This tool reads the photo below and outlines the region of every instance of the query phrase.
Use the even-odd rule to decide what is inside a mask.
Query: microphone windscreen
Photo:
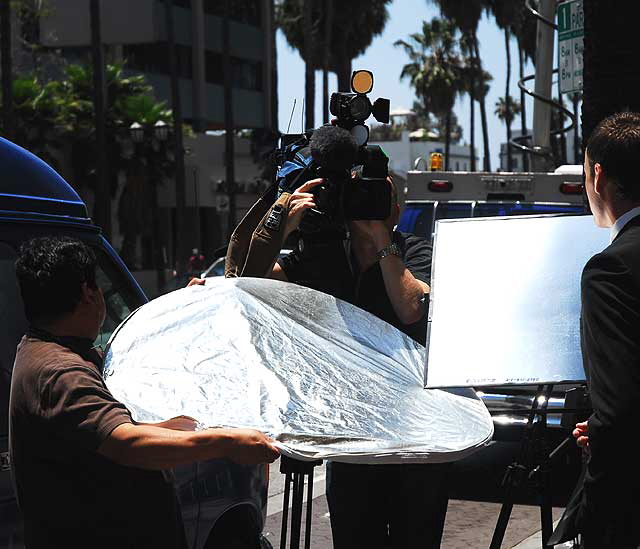
[[[358,146],[350,132],[338,126],[321,126],[314,131],[310,141],[310,148],[312,157],[315,163],[328,170],[337,172],[351,169],[356,160],[358,150]]]

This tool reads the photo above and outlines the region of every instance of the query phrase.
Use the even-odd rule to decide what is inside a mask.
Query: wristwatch
[[[394,255],[401,258],[402,254],[400,249],[398,245],[394,242],[387,246],[377,252],[377,260],[379,261],[386,257],[390,255]]]

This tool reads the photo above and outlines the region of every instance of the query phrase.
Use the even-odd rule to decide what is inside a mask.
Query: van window
[[[407,206],[397,227],[398,231],[406,232],[431,239],[434,224],[434,220],[433,216],[434,212],[435,202],[428,202],[414,206]]]
[[[435,220],[446,219],[451,219],[468,218],[472,217],[473,202],[438,202]]]
[[[574,204],[505,202],[461,202],[429,202],[407,205],[398,226],[398,230],[406,232],[432,240],[432,234],[435,229],[435,220],[450,219],[521,215],[558,214],[583,215],[585,212],[583,206]]]
[[[550,214],[554,213],[573,214],[580,214],[584,213],[584,209],[581,205],[565,204],[531,203],[513,202],[500,202],[496,203],[484,202],[477,202],[474,211],[474,217],[487,217],[500,216],[523,215]]]
[[[106,318],[100,334],[97,339],[96,343],[102,346],[106,345],[116,327],[134,310],[142,304],[140,300],[131,287],[131,283],[123,274],[104,251],[100,249],[94,249],[98,260],[98,267],[96,271],[96,282],[103,292],[106,306]]]

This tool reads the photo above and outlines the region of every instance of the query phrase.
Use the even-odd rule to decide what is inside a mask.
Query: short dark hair
[[[635,201],[640,200],[640,113],[632,112],[620,112],[607,117],[598,124],[589,138],[586,149],[588,155],[590,172],[593,177],[595,171],[594,167],[597,162],[602,166],[603,172],[616,187],[621,197]]]
[[[82,284],[86,283],[92,288],[96,288],[96,269],[97,261],[94,252],[85,244],[75,239],[55,237],[41,237],[33,239],[22,244],[16,264],[16,273],[27,318],[30,323],[47,323],[73,311],[81,299]]]

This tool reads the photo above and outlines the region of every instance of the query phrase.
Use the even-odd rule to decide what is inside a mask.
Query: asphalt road
[[[452,499],[449,503],[442,545],[442,549],[463,549],[488,548],[500,509],[500,503],[473,502]],[[324,493],[325,471],[324,466],[315,469],[314,480],[311,549],[333,549],[328,508]],[[268,512],[268,517],[263,533],[276,549],[280,546],[284,476],[280,474],[277,463],[271,467]],[[539,508],[530,506],[516,505],[513,510],[503,545],[504,549],[514,547],[540,529]],[[553,514],[555,520],[560,517],[561,509],[555,508]],[[301,540],[304,540],[304,526]]]

